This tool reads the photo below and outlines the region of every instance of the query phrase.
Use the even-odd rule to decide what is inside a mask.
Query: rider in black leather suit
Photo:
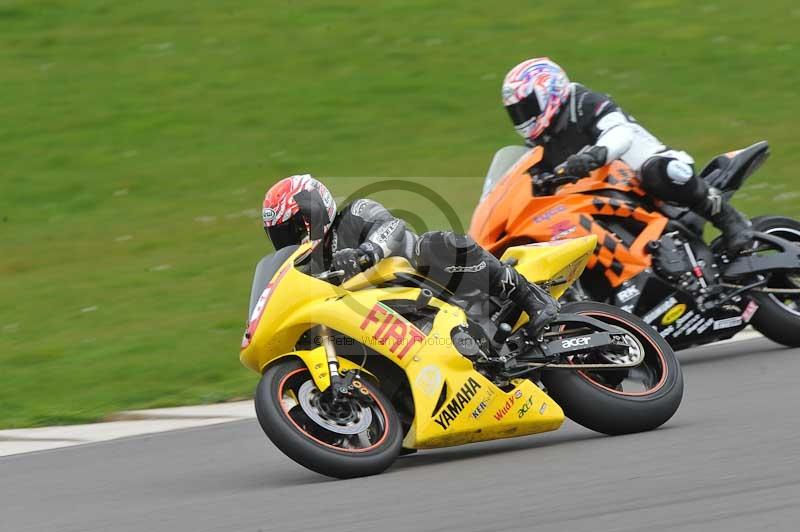
[[[557,315],[559,305],[546,291],[529,282],[511,266],[502,263],[467,236],[447,231],[428,232],[418,236],[407,228],[403,220],[395,217],[379,203],[370,199],[359,199],[346,206],[338,212],[327,188],[309,175],[286,178],[268,190],[264,203],[264,226],[276,249],[310,240],[322,240],[316,251],[320,270],[342,270],[346,280],[390,255],[404,257],[420,272],[457,295],[477,291],[516,303],[531,318],[525,331],[534,337]]]

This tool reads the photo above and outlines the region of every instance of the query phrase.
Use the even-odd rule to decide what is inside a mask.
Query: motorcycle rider
[[[531,338],[536,338],[541,330],[555,318],[560,306],[545,290],[529,282],[511,266],[503,264],[469,237],[448,231],[434,231],[418,236],[408,229],[403,221],[395,217],[378,202],[368,199],[358,199],[337,212],[336,204],[328,188],[309,174],[291,176],[279,181],[268,190],[263,201],[263,222],[264,228],[275,249],[311,241],[320,241],[317,270],[343,271],[345,280],[390,256],[404,257],[419,271],[455,294],[467,294],[477,289],[503,300],[511,300],[531,317],[525,330]]]
[[[524,61],[510,70],[504,80],[502,90],[503,101],[516,130],[529,146],[539,145],[544,148],[544,168],[550,172],[563,163],[566,174],[580,178],[614,160],[620,159],[639,174],[644,189],[658,199],[687,207],[721,230],[726,248],[730,254],[740,253],[753,243],[753,234],[749,220],[725,200],[719,190],[708,186],[706,182],[695,174],[693,158],[685,152],[670,149],[627,114],[607,95],[595,92],[577,83],[571,83],[563,69],[549,58],[541,57]]]

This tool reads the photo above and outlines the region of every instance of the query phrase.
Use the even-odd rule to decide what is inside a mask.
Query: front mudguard
[[[301,350],[290,352],[270,360],[269,363],[260,368],[262,374],[272,365],[289,357],[294,357],[299,358],[308,369],[317,387],[320,391],[324,391],[331,385],[331,377],[324,346],[321,346],[311,350]],[[359,365],[347,359],[341,357],[337,357],[340,371],[358,370],[361,373],[367,375],[378,385],[380,381],[376,376]]]

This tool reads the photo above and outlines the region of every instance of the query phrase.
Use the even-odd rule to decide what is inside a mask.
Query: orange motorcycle
[[[677,350],[732,337],[749,324],[767,337],[786,346],[800,347],[800,222],[781,216],[763,216],[752,220],[757,240],[750,254],[728,257],[719,238],[707,244],[703,238],[704,220],[686,209],[665,204],[645,195],[636,173],[621,161],[614,161],[583,179],[541,171],[542,149],[511,146],[498,151],[489,169],[480,201],[471,220],[470,235],[480,244],[498,256],[511,246],[552,241],[595,234],[598,243],[583,275],[564,297],[575,301],[588,300],[612,303],[643,318]],[[718,156],[699,174],[729,199],[769,155],[768,144],[761,141],[745,149]]]

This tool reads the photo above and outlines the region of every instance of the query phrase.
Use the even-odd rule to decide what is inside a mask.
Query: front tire
[[[754,328],[772,341],[788,347],[800,347],[800,296],[788,297],[762,293],[751,293],[750,296],[759,306],[751,322]],[[787,217],[769,216],[752,219],[754,230],[780,237],[800,245],[800,222]],[[776,287],[800,289],[800,263],[797,272],[772,276],[768,282],[768,287]]]
[[[588,316],[621,328],[629,332],[645,350],[645,357],[641,364],[628,370],[596,371],[583,371],[563,369],[543,370],[542,380],[549,394],[563,409],[567,417],[589,429],[611,435],[627,434],[655,429],[671,418],[681,403],[683,391],[683,381],[681,369],[673,350],[661,336],[640,318],[609,305],[593,302],[569,303],[562,308],[562,312]]]
[[[285,454],[299,464],[320,474],[337,478],[351,478],[378,474],[390,466],[400,453],[403,436],[398,416],[393,406],[375,385],[365,380],[359,381],[359,392],[345,403],[332,401],[330,391],[320,393],[306,367],[298,359],[287,359],[270,366],[264,373],[256,389],[255,406],[258,420],[266,435]]]

